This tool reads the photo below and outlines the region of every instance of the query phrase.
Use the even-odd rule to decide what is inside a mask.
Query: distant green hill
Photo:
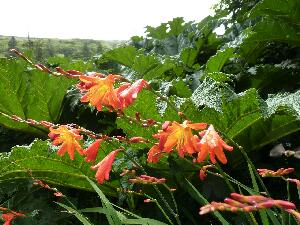
[[[85,39],[61,39],[39,38],[18,37],[10,36],[4,36],[0,35],[0,57],[10,56],[9,49],[13,48],[17,48],[21,51],[32,51],[34,56],[35,56],[36,60],[42,61],[47,58],[52,56],[59,55],[63,55],[70,58],[75,59],[88,59],[95,55],[99,54],[106,50],[114,47],[123,41],[108,41]]]

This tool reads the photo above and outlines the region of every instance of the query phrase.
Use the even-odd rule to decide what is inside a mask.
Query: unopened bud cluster
[[[263,209],[265,209],[273,207],[278,207],[284,210],[292,210],[296,208],[296,206],[292,203],[288,201],[281,200],[277,200],[259,195],[255,195],[247,196],[236,193],[231,193],[231,198],[228,198],[224,199],[224,202],[212,202],[200,208],[200,210],[199,214],[201,215],[212,212],[216,211],[220,211],[243,212],[251,212]]]

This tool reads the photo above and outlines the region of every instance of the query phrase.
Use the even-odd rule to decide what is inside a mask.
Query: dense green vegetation
[[[263,195],[276,199],[287,200],[299,205],[300,188],[282,178],[262,178],[256,173],[256,168],[276,169],[294,167],[296,172],[287,176],[300,180],[299,152],[300,138],[300,2],[296,0],[222,0],[215,8],[216,15],[207,17],[200,22],[186,22],[181,18],[176,18],[157,27],[147,27],[145,37],[136,36],[122,45],[105,51],[89,60],[78,60],[74,51],[71,59],[61,56],[59,41],[53,40],[55,56],[44,58],[35,58],[35,63],[43,62],[53,72],[58,65],[65,70],[98,71],[106,75],[112,72],[120,74],[132,83],[142,78],[149,83],[151,89],[143,89],[138,95],[137,99],[124,110],[109,110],[97,111],[93,105],[80,102],[83,93],[74,85],[81,81],[60,75],[55,76],[42,72],[18,57],[0,58],[0,147],[1,151],[0,164],[1,206],[26,213],[26,218],[17,218],[14,224],[146,224],[235,224],[292,225],[299,224],[292,215],[278,208],[264,209],[258,212],[246,213],[217,212],[200,216],[198,208],[212,201],[222,201],[233,192],[248,195]],[[159,163],[148,163],[147,154],[155,142],[162,141],[153,137],[167,120],[182,123],[186,118],[192,122],[213,124],[226,143],[234,147],[232,152],[225,151],[228,164],[216,163],[203,181],[199,179],[199,171],[204,165],[212,164],[209,158],[200,163],[193,163],[196,154],[186,154],[184,158],[178,156],[175,149],[172,153],[163,152]],[[73,161],[66,155],[61,157],[56,154],[58,148],[52,145],[48,137],[49,130],[42,126],[34,126],[10,119],[13,114],[25,119],[44,120],[61,124],[76,124],[98,134],[104,134],[112,138],[101,144],[96,163],[117,148],[123,149],[114,162],[109,181],[96,186],[95,172],[89,169],[94,164],[85,162],[83,157],[76,153]],[[166,186],[130,183],[131,174],[120,176],[124,169],[134,169],[137,173],[166,178]],[[66,197],[56,198],[51,190],[33,184],[33,179],[39,179],[62,192]],[[141,143],[119,142],[117,136],[125,138],[142,137],[150,141]],[[270,151],[279,144],[292,151],[276,151],[277,157],[270,157]],[[81,143],[85,148],[93,142],[92,138],[85,134]],[[76,50],[79,57],[84,58],[83,44]],[[225,33],[220,35],[215,30],[223,26]],[[94,50],[90,53],[97,54],[97,45],[95,41]],[[29,42],[25,38],[23,43],[16,39],[22,46]],[[142,201],[147,198],[152,200],[147,203]],[[177,189],[173,193],[168,187]]]
[[[6,56],[10,56],[9,49],[15,48],[24,51],[32,51],[34,55],[36,60],[43,61],[50,57],[57,55],[68,57],[74,59],[82,59],[86,60],[91,58],[96,55],[100,54],[105,51],[116,46],[121,41],[101,41],[95,40],[73,39],[67,40],[59,39],[37,38],[24,37],[4,36],[0,36],[0,57]]]

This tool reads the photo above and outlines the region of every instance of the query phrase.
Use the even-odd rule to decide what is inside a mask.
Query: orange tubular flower
[[[95,161],[97,156],[98,150],[103,140],[104,139],[97,139],[96,141],[92,143],[89,147],[83,150],[83,154],[86,155],[87,155],[85,159],[86,163],[87,162]]]
[[[193,135],[192,130],[197,130],[204,129],[208,126],[207,125],[206,123],[195,123],[193,124],[186,120],[181,124],[180,124],[176,122],[175,121],[171,123],[169,122],[165,122],[162,127],[163,130],[160,130],[157,134],[153,135],[154,137],[159,139],[159,147],[161,151],[167,152],[171,152],[174,146],[175,147],[176,145],[176,148],[180,157],[183,157],[185,153],[192,154],[196,152],[198,152],[197,147],[198,141],[199,141],[198,137]]]
[[[149,85],[146,80],[141,79],[139,80],[138,80],[134,83],[131,85],[126,84],[119,87],[118,91],[117,89],[117,94],[119,98],[120,102],[120,109],[122,110],[132,104],[135,99],[137,98],[137,94],[145,87],[148,87]]]
[[[12,211],[10,211],[10,212],[2,214],[2,219],[6,222],[2,225],[10,225],[10,224],[15,218],[20,217],[25,217],[25,215],[24,214]]]
[[[77,150],[79,154],[83,155],[82,149],[78,141],[82,139],[83,137],[79,134],[80,130],[76,129],[69,129],[66,125],[62,125],[58,127],[60,128],[55,129],[51,127],[49,128],[50,132],[48,136],[53,140],[52,144],[55,145],[60,145],[61,143],[61,146],[57,153],[59,156],[63,156],[67,151],[69,155],[69,156],[71,160],[75,160],[74,159],[75,148]]]
[[[81,102],[90,102],[90,104],[96,107],[98,111],[102,111],[102,106],[105,106],[109,108],[118,109],[120,105],[120,102],[118,98],[114,89],[114,84],[117,79],[121,79],[121,76],[115,75],[108,75],[107,77],[103,78],[102,78],[98,76],[80,76],[80,81],[84,82],[77,86],[80,89],[88,92],[81,98]]]
[[[217,156],[218,160],[224,164],[226,164],[227,163],[227,159],[223,151],[223,148],[229,151],[233,151],[233,147],[230,146],[225,143],[214,129],[213,125],[210,125],[203,135],[202,139],[199,143],[200,151],[198,154],[197,162],[202,162],[209,154],[211,162],[215,164],[216,162],[215,156]]]
[[[109,174],[111,170],[113,162],[114,162],[116,156],[120,150],[121,149],[118,149],[113,151],[109,154],[100,162],[96,165],[91,167],[91,169],[96,170],[97,170],[96,174],[95,176],[99,184],[103,184],[104,182],[104,180],[109,180]]]
[[[157,163],[159,160],[161,156],[161,151],[158,145],[155,145],[149,150],[148,155],[147,161],[150,163]]]

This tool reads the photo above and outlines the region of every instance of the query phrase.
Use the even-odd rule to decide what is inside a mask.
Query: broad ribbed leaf
[[[206,78],[198,87],[194,92],[192,95],[191,99],[196,106],[198,107],[202,106],[206,106],[220,112],[222,111],[222,98],[226,98],[230,95],[234,95],[234,93],[227,87],[220,83],[208,78]]]
[[[63,99],[67,90],[76,81],[62,77],[53,77],[39,71],[26,69],[26,65],[24,62],[10,59],[0,59],[0,111],[9,115],[16,115],[25,119],[29,118],[37,120],[45,120],[54,122],[58,121],[61,111],[61,107]],[[39,134],[43,131],[27,125],[15,122],[5,117],[0,115],[0,124],[10,128]]]
[[[263,0],[256,4],[254,8],[250,11],[249,16],[253,18],[259,16],[263,16],[263,17],[267,16],[274,17],[283,18],[281,19],[287,20],[293,23],[296,23],[300,21],[300,2],[297,0],[287,0],[289,1],[283,0]]]
[[[238,81],[238,90],[242,91],[250,87],[258,89],[259,92],[264,94],[269,93],[273,93],[277,91],[288,90],[293,90],[295,84],[300,82],[300,75],[299,77],[300,69],[300,64],[294,63],[289,60],[287,60],[277,64],[273,65],[269,64],[258,65],[251,67],[246,71],[240,74]]]
[[[58,156],[55,152],[51,152],[47,141],[36,140],[29,146],[19,146],[13,147],[11,153],[1,153],[0,158],[0,180],[3,181],[7,180],[30,179],[34,178],[42,180],[49,183],[71,187],[86,190],[93,190],[89,183],[84,176],[87,176],[94,180],[95,172],[90,169],[91,164],[86,163],[83,159],[83,157],[76,153],[74,161],[69,159],[67,155],[63,157]],[[101,185],[102,190],[109,195],[115,195],[114,185],[112,181]]]
[[[123,65],[130,67],[133,65],[135,58],[137,54],[137,50],[135,47],[131,46],[123,46],[125,47],[120,47],[109,51],[105,53],[104,53],[102,57],[108,59],[115,61]]]
[[[230,58],[235,57],[234,50],[234,48],[227,48],[223,50],[220,50],[213,56],[207,61],[206,66],[206,71],[207,73],[214,72],[220,72],[225,64]]]

